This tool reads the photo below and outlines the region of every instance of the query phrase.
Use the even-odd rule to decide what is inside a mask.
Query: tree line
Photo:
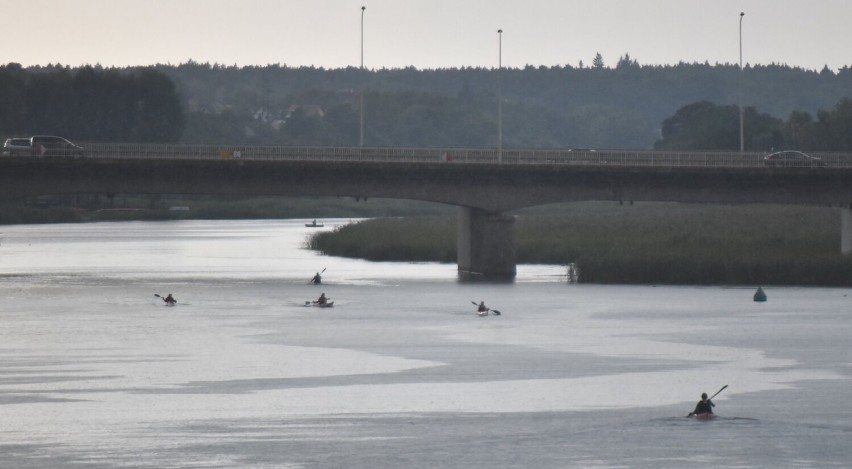
[[[79,140],[172,142],[245,145],[359,145],[361,96],[365,104],[365,146],[496,147],[498,99],[502,99],[504,148],[691,149],[739,149],[739,101],[743,103],[747,150],[762,151],[784,147],[807,149],[845,149],[842,139],[848,97],[852,96],[852,68],[809,70],[783,65],[746,65],[695,63],[645,67],[626,54],[609,67],[599,53],[589,64],[495,69],[476,67],[420,70],[412,67],[368,70],[356,68],[289,67],[281,64],[242,67],[202,63],[121,68],[84,67],[76,69],[56,65],[23,69],[14,63],[0,69],[0,130],[6,134],[56,133]]]
[[[26,136],[44,134],[64,136],[78,141],[178,142],[183,134],[186,118],[175,84],[171,78],[152,68],[125,70],[85,67],[74,69],[58,66],[25,69],[17,64],[9,64],[0,68],[0,135],[13,136]]]
[[[831,110],[818,110],[816,117],[805,111],[793,111],[786,120],[774,117],[766,113],[761,113],[753,107],[744,107],[742,119],[744,150],[749,151],[766,151],[774,149],[794,149],[806,151],[852,151],[852,98],[842,98]],[[704,150],[737,151],[740,146],[740,124],[739,107],[735,105],[717,105],[704,100],[681,107],[672,117],[663,120],[662,137],[655,144],[656,149],[683,150]]]
[[[157,69],[173,78],[188,105],[188,128],[183,138],[189,142],[358,145],[360,93],[365,93],[365,145],[492,147],[497,145],[497,93],[503,98],[503,145],[509,148],[653,148],[663,137],[663,121],[673,116],[681,107],[704,101],[730,107],[741,101],[745,107],[781,119],[796,111],[813,115],[836,105],[842,98],[852,96],[852,69],[845,67],[835,72],[825,68],[819,71],[781,65],[745,65],[697,63],[647,67],[625,54],[610,68],[598,53],[588,66],[549,66],[498,69],[475,67],[421,70],[414,68],[364,70],[354,67],[335,69],[275,65],[242,67],[190,62],[178,65],[157,65]],[[323,117],[302,111],[308,105],[320,105],[325,112]],[[751,148],[769,149],[759,137]]]

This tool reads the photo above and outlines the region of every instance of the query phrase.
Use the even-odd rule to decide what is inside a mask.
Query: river
[[[400,468],[511,468],[852,467],[852,411],[849,378],[852,374],[852,289],[765,287],[767,303],[752,302],[753,288],[588,285],[567,283],[561,266],[519,266],[517,282],[496,284],[458,282],[455,264],[372,262],[323,256],[304,248],[306,237],[316,229],[305,227],[306,221],[184,221],[0,226],[0,468]],[[710,422],[685,419],[702,392],[713,393],[728,385],[714,400],[718,417]],[[304,306],[323,292],[334,301],[333,309]],[[503,314],[478,317],[473,303],[483,301]],[[172,292],[178,305],[168,308],[159,297]],[[308,285],[312,275],[323,270],[323,286]],[[324,220],[326,230],[349,220]]]

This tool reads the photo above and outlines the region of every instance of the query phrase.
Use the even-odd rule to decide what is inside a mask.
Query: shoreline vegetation
[[[840,216],[837,208],[818,206],[761,205],[719,205],[660,203],[575,202],[544,206],[515,211],[516,262],[524,264],[577,264],[581,283],[759,286],[774,285],[840,287],[852,287],[852,257],[840,254]],[[88,199],[0,204],[0,225],[17,224],[149,220],[204,219],[371,218],[311,235],[305,246],[322,254],[379,261],[418,262],[456,262],[456,208],[432,203],[382,199],[358,200],[343,198],[259,198],[163,197],[121,196],[106,200],[93,195]]]
[[[583,202],[516,211],[516,261],[525,264],[577,264],[582,283],[758,286],[766,285],[822,286],[829,287],[852,286],[852,257],[840,254],[840,217],[837,208],[806,206],[753,205],[708,205],[665,203],[618,204],[613,202]],[[340,227],[333,231],[314,234],[307,246],[328,255],[360,258],[377,261],[431,261],[454,262],[456,258],[456,218],[452,214],[420,217],[372,219]]]
[[[114,221],[160,221],[190,219],[212,220],[322,218],[364,218],[429,215],[442,213],[449,214],[454,213],[451,207],[424,202],[383,199],[358,200],[349,198],[315,197],[294,198],[276,197],[240,197],[228,198],[201,196],[167,196],[157,197],[137,195],[117,195],[112,198],[93,194],[61,198],[48,197],[16,202],[0,203],[0,225],[23,224],[72,223]]]

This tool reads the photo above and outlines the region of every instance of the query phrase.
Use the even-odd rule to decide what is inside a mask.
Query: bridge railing
[[[353,162],[475,164],[536,165],[626,166],[697,167],[761,167],[765,165],[762,153],[716,152],[688,152],[637,150],[615,150],[597,151],[593,150],[505,149],[501,151],[493,149],[443,148],[300,146],[256,146],[222,145],[108,143],[87,143],[85,147],[85,156],[96,158],[173,159],[212,159]],[[814,153],[827,167],[842,168],[852,168],[852,155],[835,153]]]

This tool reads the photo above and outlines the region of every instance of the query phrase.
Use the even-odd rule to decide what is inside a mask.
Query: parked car
[[[7,138],[4,143],[2,153],[3,156],[13,156],[30,155],[31,151],[30,138],[14,137],[11,138]]]
[[[769,154],[764,157],[764,164],[768,166],[797,167],[808,167],[825,166],[825,164],[820,158],[811,156],[799,151],[788,150],[786,151],[781,151]]]

